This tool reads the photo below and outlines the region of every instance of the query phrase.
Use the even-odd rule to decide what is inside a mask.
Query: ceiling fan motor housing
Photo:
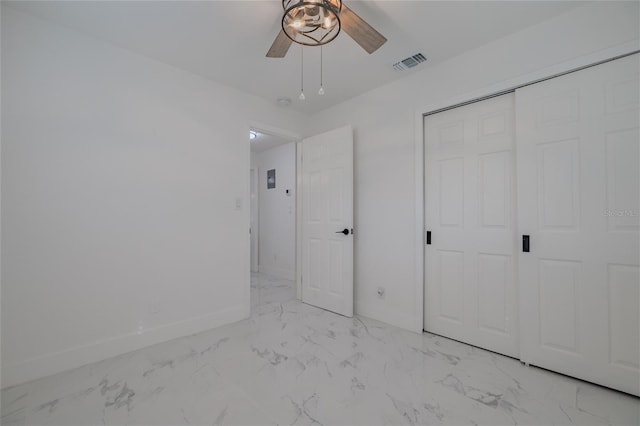
[[[341,25],[339,15],[342,8],[342,0],[283,0],[284,15],[282,19],[282,28],[285,34],[294,42],[308,46],[318,46],[326,44],[336,38],[340,31]]]
[[[293,42],[303,45],[312,46],[321,46],[335,39],[342,29],[370,55],[386,43],[387,39],[340,0],[282,0],[284,15],[281,22],[282,28],[268,51],[266,56],[270,58],[283,58]]]

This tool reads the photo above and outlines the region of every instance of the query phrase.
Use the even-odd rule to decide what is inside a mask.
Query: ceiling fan
[[[333,40],[342,29],[366,51],[370,54],[374,52],[385,43],[387,39],[349,8],[340,0],[282,0],[284,12],[282,20],[282,28],[265,56],[272,58],[283,58],[293,42],[309,46],[318,46],[326,44]]]

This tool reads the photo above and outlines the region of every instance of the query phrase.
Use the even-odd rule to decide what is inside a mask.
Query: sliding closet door
[[[515,219],[514,144],[514,95],[512,93],[425,117],[425,212],[426,228],[430,233],[430,241],[425,250],[425,308],[424,329],[428,331],[511,356],[518,357],[517,322],[517,302],[514,255],[516,243]]]
[[[519,254],[519,272],[521,359],[529,363],[638,395],[640,379],[639,370],[639,297],[639,179],[639,57],[635,55],[519,89],[516,93],[518,223],[521,234],[530,236],[530,251]]]

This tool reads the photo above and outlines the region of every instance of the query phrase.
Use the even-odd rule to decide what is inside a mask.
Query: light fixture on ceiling
[[[257,135],[257,132],[250,130],[249,135],[250,140],[252,140],[256,139]]]
[[[322,46],[334,40],[342,29],[350,36],[365,50],[371,54],[388,40],[343,3],[342,0],[282,0],[284,12],[281,23],[282,28],[266,55],[271,58],[281,58],[285,56],[293,42],[305,46]],[[301,90],[298,98],[303,102],[306,98],[304,91],[304,62],[303,53],[301,53]],[[320,57],[320,87],[317,93],[322,96],[326,93],[323,84],[323,53],[321,48]]]
[[[284,12],[281,22],[281,29],[269,49],[266,56],[270,58],[284,58],[293,42],[304,45],[313,46],[320,46],[333,41],[342,30],[346,33],[366,51],[371,54],[381,47],[388,40],[340,0],[282,0]]]
[[[287,37],[296,43],[308,46],[318,46],[326,44],[335,39],[341,30],[341,25],[339,15],[342,8],[342,0],[282,0],[284,11],[284,15],[282,19],[282,28]]]
[[[321,46],[321,58],[320,69],[321,79],[318,94],[323,96],[325,92],[323,85],[322,72],[322,46],[334,40],[340,32],[341,26],[339,15],[342,8],[342,0],[283,0],[284,14],[282,20],[282,29],[289,39],[303,46]],[[302,102],[306,99],[304,92],[304,52],[301,48],[301,89],[299,97]]]

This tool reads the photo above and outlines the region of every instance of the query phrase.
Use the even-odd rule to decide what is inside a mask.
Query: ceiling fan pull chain
[[[301,92],[299,98],[301,100],[305,100],[306,98],[304,94],[304,49],[302,45],[301,48]]]
[[[320,95],[324,95],[325,93],[323,86],[323,47],[321,44],[320,49],[320,87],[318,93]]]

